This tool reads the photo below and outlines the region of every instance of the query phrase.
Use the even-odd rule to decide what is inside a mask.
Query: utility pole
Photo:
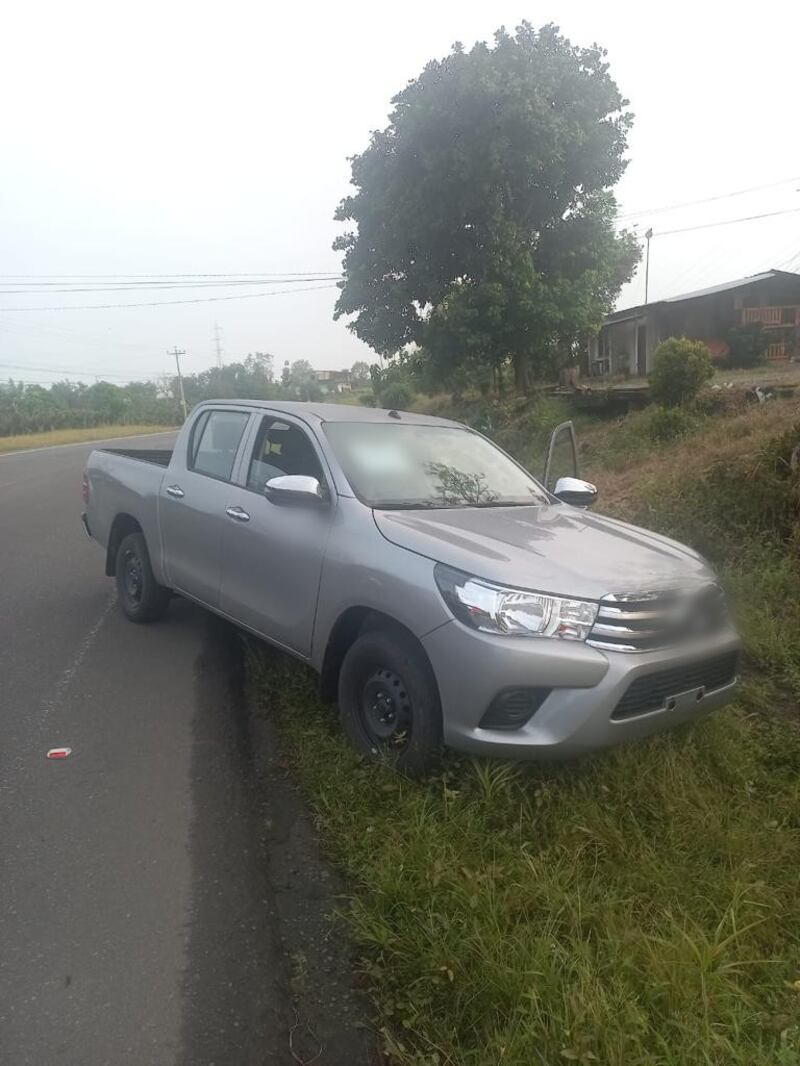
[[[652,227],[645,232],[646,244],[646,261],[645,284],[645,293],[644,304],[648,305],[649,285],[650,248],[650,242],[653,235]]]
[[[221,368],[223,364],[222,357],[223,353],[221,343],[221,329],[216,322],[214,325],[214,335],[216,359],[218,368]]]
[[[184,419],[185,421],[188,415],[185,397],[183,381],[180,364],[179,357],[186,354],[186,350],[180,350],[176,347],[171,351],[167,351],[167,355],[173,355],[175,358],[180,390],[180,396]]]

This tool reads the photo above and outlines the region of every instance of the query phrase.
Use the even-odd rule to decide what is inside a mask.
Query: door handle
[[[241,522],[246,522],[250,520],[250,515],[240,507],[236,506],[230,506],[226,508],[226,514],[231,518]]]
[[[185,494],[183,490],[177,485],[171,485],[166,488],[166,493],[175,498],[183,498]]]

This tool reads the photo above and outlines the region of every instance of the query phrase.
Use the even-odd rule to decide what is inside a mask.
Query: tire
[[[365,756],[376,761],[385,760],[399,770],[414,776],[423,775],[433,767],[440,752],[442,740],[441,710],[437,687],[430,665],[414,639],[399,630],[380,629],[362,633],[349,648],[343,660],[339,675],[338,698],[342,726],[351,743]]]
[[[120,604],[124,613],[129,620],[136,623],[146,623],[155,621],[163,617],[171,597],[170,591],[157,583],[151,568],[145,537],[139,532],[126,535],[119,545],[115,565],[115,576]]]

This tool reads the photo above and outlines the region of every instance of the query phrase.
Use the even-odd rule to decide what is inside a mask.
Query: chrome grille
[[[716,583],[710,582],[692,588],[676,588],[621,594],[609,594],[600,600],[597,616],[586,643],[602,649],[630,652],[655,650],[671,646],[694,637],[704,636],[719,631],[727,622],[727,610],[723,592]]]

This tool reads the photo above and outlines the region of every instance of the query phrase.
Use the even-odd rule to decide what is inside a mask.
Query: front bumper
[[[739,649],[739,638],[731,628],[686,646],[653,652],[629,653],[596,650],[582,643],[538,638],[507,638],[477,632],[454,620],[430,633],[422,640],[437,678],[441,700],[445,744],[458,750],[515,758],[568,758],[634,740],[701,717],[732,699],[737,680],[709,692],[670,693],[679,698],[657,709],[618,721],[611,716],[634,679],[672,667],[688,666]],[[516,730],[483,729],[478,723],[498,691],[519,685],[553,689],[529,721]]]

